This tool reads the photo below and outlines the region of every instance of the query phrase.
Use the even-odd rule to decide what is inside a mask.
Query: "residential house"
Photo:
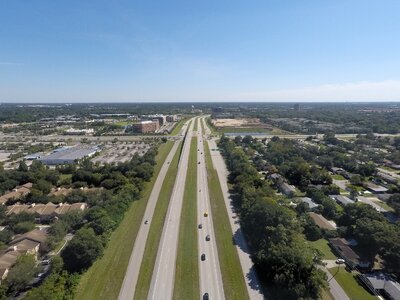
[[[398,300],[400,299],[400,284],[387,275],[382,273],[372,273],[368,274],[364,274],[359,276],[373,294],[379,293],[380,295],[384,295],[387,299]]]
[[[32,182],[31,184],[30,182],[23,185],[15,187],[13,190],[7,193],[0,197],[0,204],[4,205],[5,204],[10,200],[13,199],[18,199],[30,193],[32,186]]]
[[[371,182],[366,182],[365,184],[364,182],[364,187],[371,191],[372,192],[376,194],[384,193],[388,191],[388,189],[382,186],[375,184]]]
[[[10,247],[8,248],[11,250],[17,251],[24,254],[28,253],[29,254],[36,254],[40,252],[42,253],[47,250],[47,245],[46,243],[48,235],[45,230],[34,229],[34,230],[28,232],[24,234],[18,235],[9,243]]]
[[[311,198],[307,197],[300,197],[295,199],[304,203],[307,203],[311,211],[312,209],[313,211],[313,209],[318,207],[318,204],[314,203],[316,202],[313,202]]]
[[[354,203],[354,201],[347,197],[342,195],[329,195],[330,198],[335,201],[339,204],[343,206]]]
[[[335,253],[340,257],[345,260],[346,264],[347,265],[351,268],[368,268],[370,264],[367,262],[362,260],[357,253],[353,251],[353,250],[350,246],[350,244],[346,239],[342,238],[333,238],[329,239],[329,244]]]

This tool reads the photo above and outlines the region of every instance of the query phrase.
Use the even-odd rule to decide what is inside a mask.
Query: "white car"
[[[345,260],[343,259],[338,258],[336,261],[337,264],[344,264],[345,262]]]

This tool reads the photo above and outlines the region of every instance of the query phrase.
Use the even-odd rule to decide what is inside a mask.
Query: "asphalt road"
[[[192,122],[189,129],[188,129],[180,159],[177,175],[163,229],[152,278],[150,289],[148,295],[148,299],[159,300],[168,299],[172,299],[174,286],[176,258],[179,232],[180,218],[186,178],[187,172],[189,154],[194,122]]]
[[[332,275],[325,267],[321,266],[320,265],[320,269],[324,271],[327,275],[328,279],[329,288],[332,295],[335,300],[350,300],[350,299],[345,292]]]
[[[228,177],[228,172],[224,161],[219,151],[211,151],[217,147],[215,140],[208,140],[212,161],[215,169],[216,169],[220,183],[230,221],[233,236],[235,240],[237,251],[245,280],[248,293],[250,299],[263,299],[261,288],[253,263],[250,257],[250,252],[247,245],[247,242],[242,232],[231,202],[227,183]],[[210,135],[210,131],[204,119],[202,119],[206,133]]]
[[[148,202],[142,222],[136,238],[125,276],[120,291],[118,300],[131,300],[133,299],[143,257],[146,243],[150,227],[150,225],[161,189],[162,185],[171,162],[179,145],[179,141],[176,141],[166,159],[166,160],[161,168],[149,198]],[[149,220],[149,224],[144,224],[145,220]]]
[[[200,281],[200,298],[207,292],[209,295],[210,299],[224,299],[224,294],[223,285],[219,262],[215,235],[213,226],[210,202],[206,167],[204,151],[204,141],[200,122],[197,127],[198,131],[198,142],[197,161],[201,163],[197,165],[197,216],[198,224],[202,224],[202,229],[198,228],[199,261]],[[200,255],[205,254],[205,261],[200,261]],[[210,241],[206,241],[206,236],[210,235]],[[207,217],[203,214],[208,213]]]

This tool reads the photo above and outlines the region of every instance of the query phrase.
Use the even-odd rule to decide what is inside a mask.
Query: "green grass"
[[[226,299],[249,299],[237,251],[232,241],[232,230],[230,226],[229,219],[224,200],[219,180],[217,173],[212,164],[208,143],[205,143],[205,149],[207,173],[213,222],[215,232],[218,251],[218,255],[221,269],[225,296]]]
[[[178,164],[181,151],[182,143],[180,145],[171,163],[162,186],[161,190],[150,226],[149,234],[146,243],[143,260],[140,268],[140,272],[135,292],[134,299],[146,299],[147,297],[150,286],[154,267],[164,223],[176,177],[178,168]]]
[[[368,300],[379,299],[372,295],[362,286],[358,282],[355,277],[355,274],[346,271],[344,267],[336,267],[329,269],[329,271],[332,275],[337,274],[334,277],[346,293],[350,299],[358,300],[359,299]],[[338,268],[339,268],[339,272],[336,274]]]
[[[197,178],[197,138],[193,137],[191,143],[187,177],[186,178],[186,182],[180,224],[179,238],[175,274],[174,299],[193,299],[195,296],[200,294],[199,285],[198,245],[197,232]]]
[[[308,241],[309,244],[314,248],[320,250],[323,255],[323,259],[331,260],[335,260],[337,258],[333,253],[330,248],[328,244],[328,241],[324,239],[320,239],[316,241]]]
[[[147,202],[160,169],[173,145],[173,141],[170,141],[160,146],[158,154],[156,158],[157,164],[155,167],[154,174],[150,182],[146,182],[140,199],[132,203],[123,220],[118,227],[112,234],[110,240],[102,258],[95,262],[91,268],[85,273],[82,276],[76,292],[75,299],[117,299],[118,297],[120,288],[122,284],[132,251],[135,240],[146,208]]]
[[[171,133],[168,135],[170,135],[174,136],[178,134],[182,128],[184,124],[187,120],[187,118],[184,118],[178,122]]]
[[[342,175],[338,174],[333,174],[335,175],[331,175],[332,178],[336,180],[346,180]]]
[[[288,133],[284,131],[277,128],[273,128],[253,127],[222,127],[217,129],[219,133],[258,133],[275,134],[279,134],[279,135],[283,134],[287,134]]]
[[[198,118],[196,118],[195,117],[194,122],[193,132],[197,132],[198,128]]]
[[[374,201],[374,203],[375,203],[382,208],[392,212],[394,212],[394,209],[391,207],[385,202],[381,201]]]
[[[134,122],[123,121],[119,121],[119,122],[114,123],[114,125],[122,127],[124,127],[130,124],[133,124]]]
[[[200,121],[201,126],[203,134],[204,132],[205,134],[205,129],[204,122],[206,122],[205,118],[203,123],[203,121]]]

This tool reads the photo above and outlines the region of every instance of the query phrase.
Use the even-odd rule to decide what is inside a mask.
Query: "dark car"
[[[207,293],[206,292],[203,296],[203,300],[209,300],[209,294]]]
[[[200,161],[197,163],[200,164]]]
[[[210,235],[208,234],[205,239],[207,240],[205,241],[210,241]]]
[[[200,229],[202,229],[202,224],[199,224],[198,227]]]
[[[205,254],[202,254],[201,256],[201,260],[204,261],[205,261],[206,257]]]

